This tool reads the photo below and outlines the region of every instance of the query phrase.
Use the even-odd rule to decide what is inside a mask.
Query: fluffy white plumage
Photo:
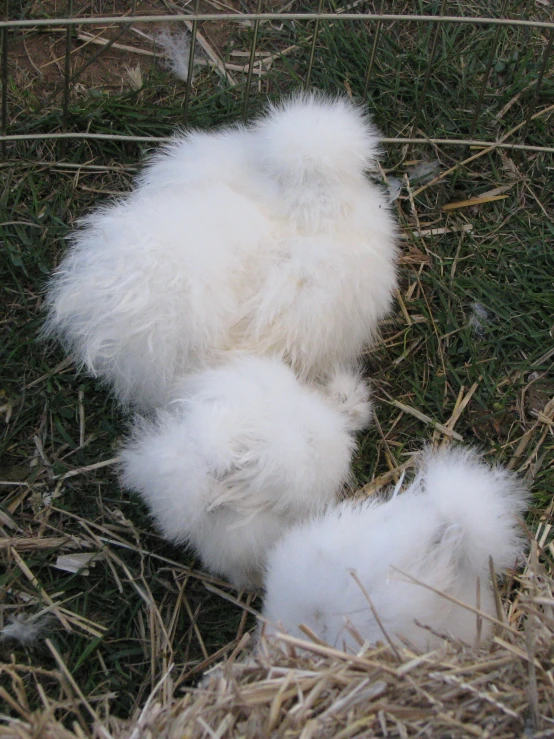
[[[368,642],[385,641],[385,637],[363,591],[352,575],[355,571],[389,637],[396,640],[400,634],[421,650],[432,646],[439,638],[416,624],[416,620],[439,634],[449,634],[470,644],[475,641],[478,626],[475,613],[456,605],[429,589],[410,580],[401,571],[476,608],[479,577],[480,610],[496,616],[489,574],[489,555],[493,558],[497,573],[513,566],[524,547],[516,518],[526,508],[527,494],[524,486],[513,474],[498,468],[491,469],[470,450],[448,449],[424,454],[417,476],[405,492],[386,501],[370,499],[361,503],[345,502],[327,511],[324,516],[293,528],[280,540],[269,554],[264,616],[269,622],[269,631],[282,628],[301,636],[298,625],[305,624],[317,635],[332,645],[359,649],[359,645],[346,627],[349,622]],[[490,621],[482,620],[482,637],[490,635]]]
[[[147,503],[157,524],[167,539],[191,545],[208,569],[226,576],[238,587],[259,586],[267,550],[289,525],[325,510],[325,506],[334,501],[348,477],[353,442],[351,430],[369,421],[370,409],[367,388],[356,375],[351,377],[356,399],[337,408],[329,396],[300,384],[292,371],[278,359],[247,357],[236,358],[223,366],[190,376],[179,383],[170,410],[160,413],[156,422],[139,421],[133,438],[122,451],[122,481],[128,487],[138,492]]]
[[[110,384],[121,401],[149,409],[166,404],[176,378],[221,361],[228,353],[245,351],[268,356],[277,355],[292,366],[302,379],[320,380],[337,364],[356,358],[375,335],[378,321],[387,313],[396,281],[394,227],[384,194],[364,177],[364,169],[374,162],[378,152],[376,131],[359,109],[343,98],[332,99],[313,94],[296,96],[276,107],[250,126],[179,135],[153,158],[129,195],[90,214],[71,238],[72,245],[49,285],[46,333],[57,335],[81,364]]]

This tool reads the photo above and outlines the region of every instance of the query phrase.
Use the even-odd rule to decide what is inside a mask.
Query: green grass
[[[78,217],[108,194],[129,189],[136,166],[147,149],[133,143],[86,141],[62,145],[45,142],[10,145],[0,169],[0,288],[4,310],[0,326],[0,404],[3,416],[0,445],[1,538],[0,619],[51,609],[47,635],[80,688],[101,711],[107,703],[115,715],[125,716],[143,701],[171,662],[175,664],[174,678],[189,683],[199,677],[197,666],[255,624],[251,617],[244,623],[242,609],[206,588],[214,586],[236,599],[234,591],[195,570],[187,552],[164,543],[151,526],[144,506],[121,491],[112,465],[61,479],[65,473],[114,458],[127,423],[103,387],[67,363],[61,350],[38,341],[44,283],[65,249],[64,240]],[[551,355],[554,308],[553,156],[533,153],[492,152],[421,193],[412,205],[405,188],[395,206],[404,232],[400,292],[409,320],[398,306],[384,325],[382,342],[367,355],[367,369],[375,389],[378,424],[362,435],[354,467],[359,486],[381,479],[425,443],[443,436],[432,427],[394,405],[397,400],[444,425],[452,415],[458,398],[477,385],[454,430],[496,460],[511,463],[533,484],[535,517],[552,502],[554,447],[548,420],[540,416],[554,392]],[[495,29],[458,26],[440,29],[435,60],[417,126],[428,135],[462,137],[469,132]],[[184,87],[152,62],[143,65],[144,87],[138,92],[101,87],[73,90],[68,115],[69,130],[166,136],[183,120]],[[376,121],[387,136],[409,135],[420,97],[432,35],[429,26],[390,24],[382,28],[369,94]],[[474,136],[491,140],[519,123],[528,113],[546,39],[545,33],[503,30]],[[363,92],[373,29],[339,21],[320,26],[312,79],[314,86],[331,91]],[[257,110],[263,99],[297,87],[305,75],[313,24],[261,24],[259,48],[274,52],[296,44],[298,48],[280,59],[250,98],[250,109]],[[10,133],[60,130],[62,117],[59,95],[46,104],[50,92],[32,74],[25,85],[9,85]],[[189,119],[192,125],[209,126],[241,119],[244,89],[224,86],[215,73],[199,73]],[[401,178],[412,160],[438,160],[444,170],[472,153],[453,146],[439,149],[389,147],[384,164],[387,174]],[[88,573],[70,574],[54,568],[58,554],[72,551],[64,545],[41,546],[40,539],[75,536],[75,551],[104,553]],[[441,206],[515,182],[504,199],[446,214]],[[51,649],[44,645],[34,650],[15,649],[16,663],[53,670],[57,665]],[[530,125],[526,143],[552,146],[552,114]],[[53,676],[36,676],[50,699],[62,701],[70,689]],[[471,226],[473,230],[419,238],[412,233],[420,228]],[[546,73],[536,109],[552,104],[554,86],[551,68]],[[237,49],[248,49],[252,29],[240,29],[230,37]],[[471,326],[475,303],[483,307],[487,317],[480,328]],[[42,705],[28,673],[22,673],[34,707]],[[513,2],[512,15],[524,17],[534,6]],[[484,13],[491,3],[475,4],[463,12]],[[419,12],[433,12],[437,3],[420,3]],[[9,661],[11,646],[1,644],[2,656]],[[495,118],[515,96],[516,100],[500,119]],[[67,614],[51,608],[51,600],[67,609]],[[11,682],[0,676],[0,684],[12,691]]]

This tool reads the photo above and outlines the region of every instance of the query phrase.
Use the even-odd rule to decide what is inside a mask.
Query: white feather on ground
[[[345,501],[321,517],[293,528],[276,545],[269,555],[264,612],[269,632],[283,628],[294,634],[302,635],[298,625],[305,624],[318,636],[333,646],[346,645],[356,651],[360,646],[347,627],[349,623],[366,640],[373,643],[386,638],[372,607],[390,639],[406,638],[418,648],[427,649],[440,640],[435,634],[448,634],[470,644],[474,643],[477,632],[477,616],[411,579],[410,576],[475,608],[479,581],[480,610],[496,617],[493,594],[489,576],[489,555],[493,558],[496,571],[500,573],[513,566],[525,547],[517,520],[526,508],[527,493],[523,483],[514,475],[502,469],[487,467],[472,450],[446,449],[438,452],[429,451],[423,456],[417,476],[405,492],[387,501],[372,499],[359,503]],[[491,623],[482,619],[482,639],[490,635]],[[435,635],[415,622],[431,627]],[[363,590],[352,574],[356,573]]]
[[[49,614],[38,616],[28,616],[20,614],[11,618],[8,622],[0,631],[0,642],[15,642],[24,647],[35,647],[44,636],[51,619]]]
[[[156,422],[138,421],[132,438],[122,451],[122,480],[124,485],[140,494],[149,507],[154,519],[166,538],[177,543],[190,544],[210,571],[227,576],[238,588],[260,586],[267,550],[290,525],[324,510],[325,506],[334,501],[348,478],[351,454],[354,447],[352,409],[359,408],[354,416],[359,423],[363,410],[365,422],[369,421],[368,388],[356,376],[351,380],[356,402],[348,403],[344,396],[335,407],[335,398],[301,385],[292,371],[277,359],[241,357],[222,366],[186,378],[178,384],[170,410],[160,413]]]
[[[184,31],[177,33],[172,33],[166,28],[162,28],[154,38],[155,42],[164,49],[165,63],[177,78],[185,82],[187,81],[189,72],[190,48],[191,43],[190,38],[190,34]]]
[[[338,364],[355,359],[375,337],[379,320],[387,313],[396,281],[395,229],[385,195],[363,175],[378,155],[377,133],[363,113],[346,99],[300,94],[275,107],[252,125],[179,135],[156,155],[142,173],[132,194],[91,213],[71,237],[71,246],[50,283],[46,302],[49,312],[45,333],[59,337],[81,365],[110,384],[120,401],[151,409],[166,404],[176,378],[220,361],[234,351],[281,356],[303,380],[321,380]]]

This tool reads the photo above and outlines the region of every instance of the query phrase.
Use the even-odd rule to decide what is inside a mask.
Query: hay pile
[[[197,688],[183,688],[173,684],[170,669],[162,678],[140,712],[127,722],[109,716],[106,706],[90,704],[59,660],[60,670],[47,676],[63,685],[67,699],[53,705],[42,690],[43,709],[25,713],[26,692],[34,690],[44,676],[22,665],[4,665],[3,673],[11,679],[11,689],[0,688],[0,694],[19,715],[15,718],[2,717],[1,739],[51,739],[108,739],[175,739],[288,737],[345,739],[349,737],[505,737],[528,736],[536,738],[554,736],[554,581],[539,559],[540,546],[535,542],[524,573],[509,584],[512,591],[507,612],[499,611],[494,638],[489,647],[477,651],[445,640],[442,649],[418,655],[407,646],[380,645],[361,649],[357,655],[343,653],[324,644],[287,637],[263,644],[255,654],[251,652],[247,634],[229,658],[211,671]],[[541,552],[548,557],[552,544]]]

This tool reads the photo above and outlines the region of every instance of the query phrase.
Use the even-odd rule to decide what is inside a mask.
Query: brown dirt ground
[[[139,65],[143,71],[160,60],[160,47],[134,30],[153,36],[157,30],[152,25],[137,21],[132,28],[111,26],[78,26],[71,42],[71,58],[72,92],[84,92],[92,88],[110,91],[120,91],[131,87],[128,69]],[[42,102],[56,92],[61,93],[64,85],[66,42],[66,31],[60,27],[34,30],[12,31],[9,38],[9,75],[19,90],[30,90],[38,102]],[[224,58],[237,26],[231,22],[199,24],[199,30],[220,58]],[[130,0],[94,0],[78,5],[73,15],[85,17],[130,14],[131,6]],[[136,10],[138,15],[161,15],[192,11],[192,2],[174,3],[162,0],[138,0]],[[35,2],[26,14],[26,18],[65,17],[67,13],[67,0],[48,0],[44,2]],[[199,12],[239,12],[239,0],[199,2]],[[130,47],[137,51],[112,47],[105,49],[78,36],[83,33]],[[269,11],[279,4],[270,0],[263,5]],[[249,5],[257,6],[256,0],[250,0],[245,9],[250,10]],[[238,63],[244,63],[246,59],[239,59]]]

